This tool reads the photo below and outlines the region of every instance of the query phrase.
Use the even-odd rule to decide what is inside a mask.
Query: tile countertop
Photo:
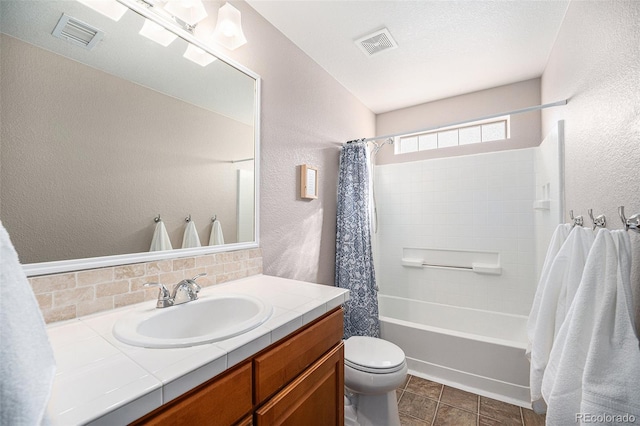
[[[91,424],[96,425],[127,424],[219,374],[338,306],[349,298],[348,291],[340,288],[262,275],[258,275],[236,281],[204,288],[200,293],[201,298],[218,294],[249,294],[273,305],[273,313],[265,323],[247,333],[228,339],[208,344],[176,349],[154,349],[132,346],[121,342],[113,336],[112,329],[115,322],[122,316],[134,310],[155,305],[155,300],[47,326],[48,335],[55,354],[57,369],[48,410],[49,419],[53,425]]]

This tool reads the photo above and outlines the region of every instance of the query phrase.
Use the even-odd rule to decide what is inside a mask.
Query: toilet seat
[[[381,339],[363,336],[352,336],[344,342],[345,365],[359,371],[376,374],[385,374],[397,372],[405,368],[405,354],[399,347],[392,343]]]

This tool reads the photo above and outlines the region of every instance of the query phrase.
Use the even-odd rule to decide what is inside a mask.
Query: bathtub
[[[526,331],[527,317],[433,303],[378,294],[381,329],[381,337],[398,345],[405,352],[410,374],[506,402],[530,408],[529,379],[529,363],[525,356],[527,342]]]

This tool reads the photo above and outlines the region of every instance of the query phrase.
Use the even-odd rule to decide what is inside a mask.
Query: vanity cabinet
[[[343,332],[343,312],[341,308],[337,308],[308,325],[275,343],[238,365],[140,419],[131,425],[238,425],[245,426],[292,425],[319,426],[342,425],[344,421],[344,353],[342,340]]]
[[[255,413],[255,426],[284,425],[298,426],[296,425],[315,426],[342,425],[344,421],[344,361],[343,344],[341,343],[316,362],[288,386],[278,393],[259,409]]]
[[[228,371],[169,403],[161,407],[157,410],[133,423],[135,425],[150,425],[154,426],[167,425],[205,425],[212,424],[229,425],[234,424],[244,416],[251,412],[252,408],[251,392],[252,376],[251,362],[245,362],[229,371]]]

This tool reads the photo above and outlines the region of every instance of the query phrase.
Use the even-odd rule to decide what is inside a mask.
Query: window
[[[478,143],[509,139],[510,137],[510,116],[504,116],[488,120],[483,120],[465,124],[461,126],[452,126],[440,128],[429,132],[410,134],[396,137],[396,154],[401,154],[447,147],[466,145]]]

